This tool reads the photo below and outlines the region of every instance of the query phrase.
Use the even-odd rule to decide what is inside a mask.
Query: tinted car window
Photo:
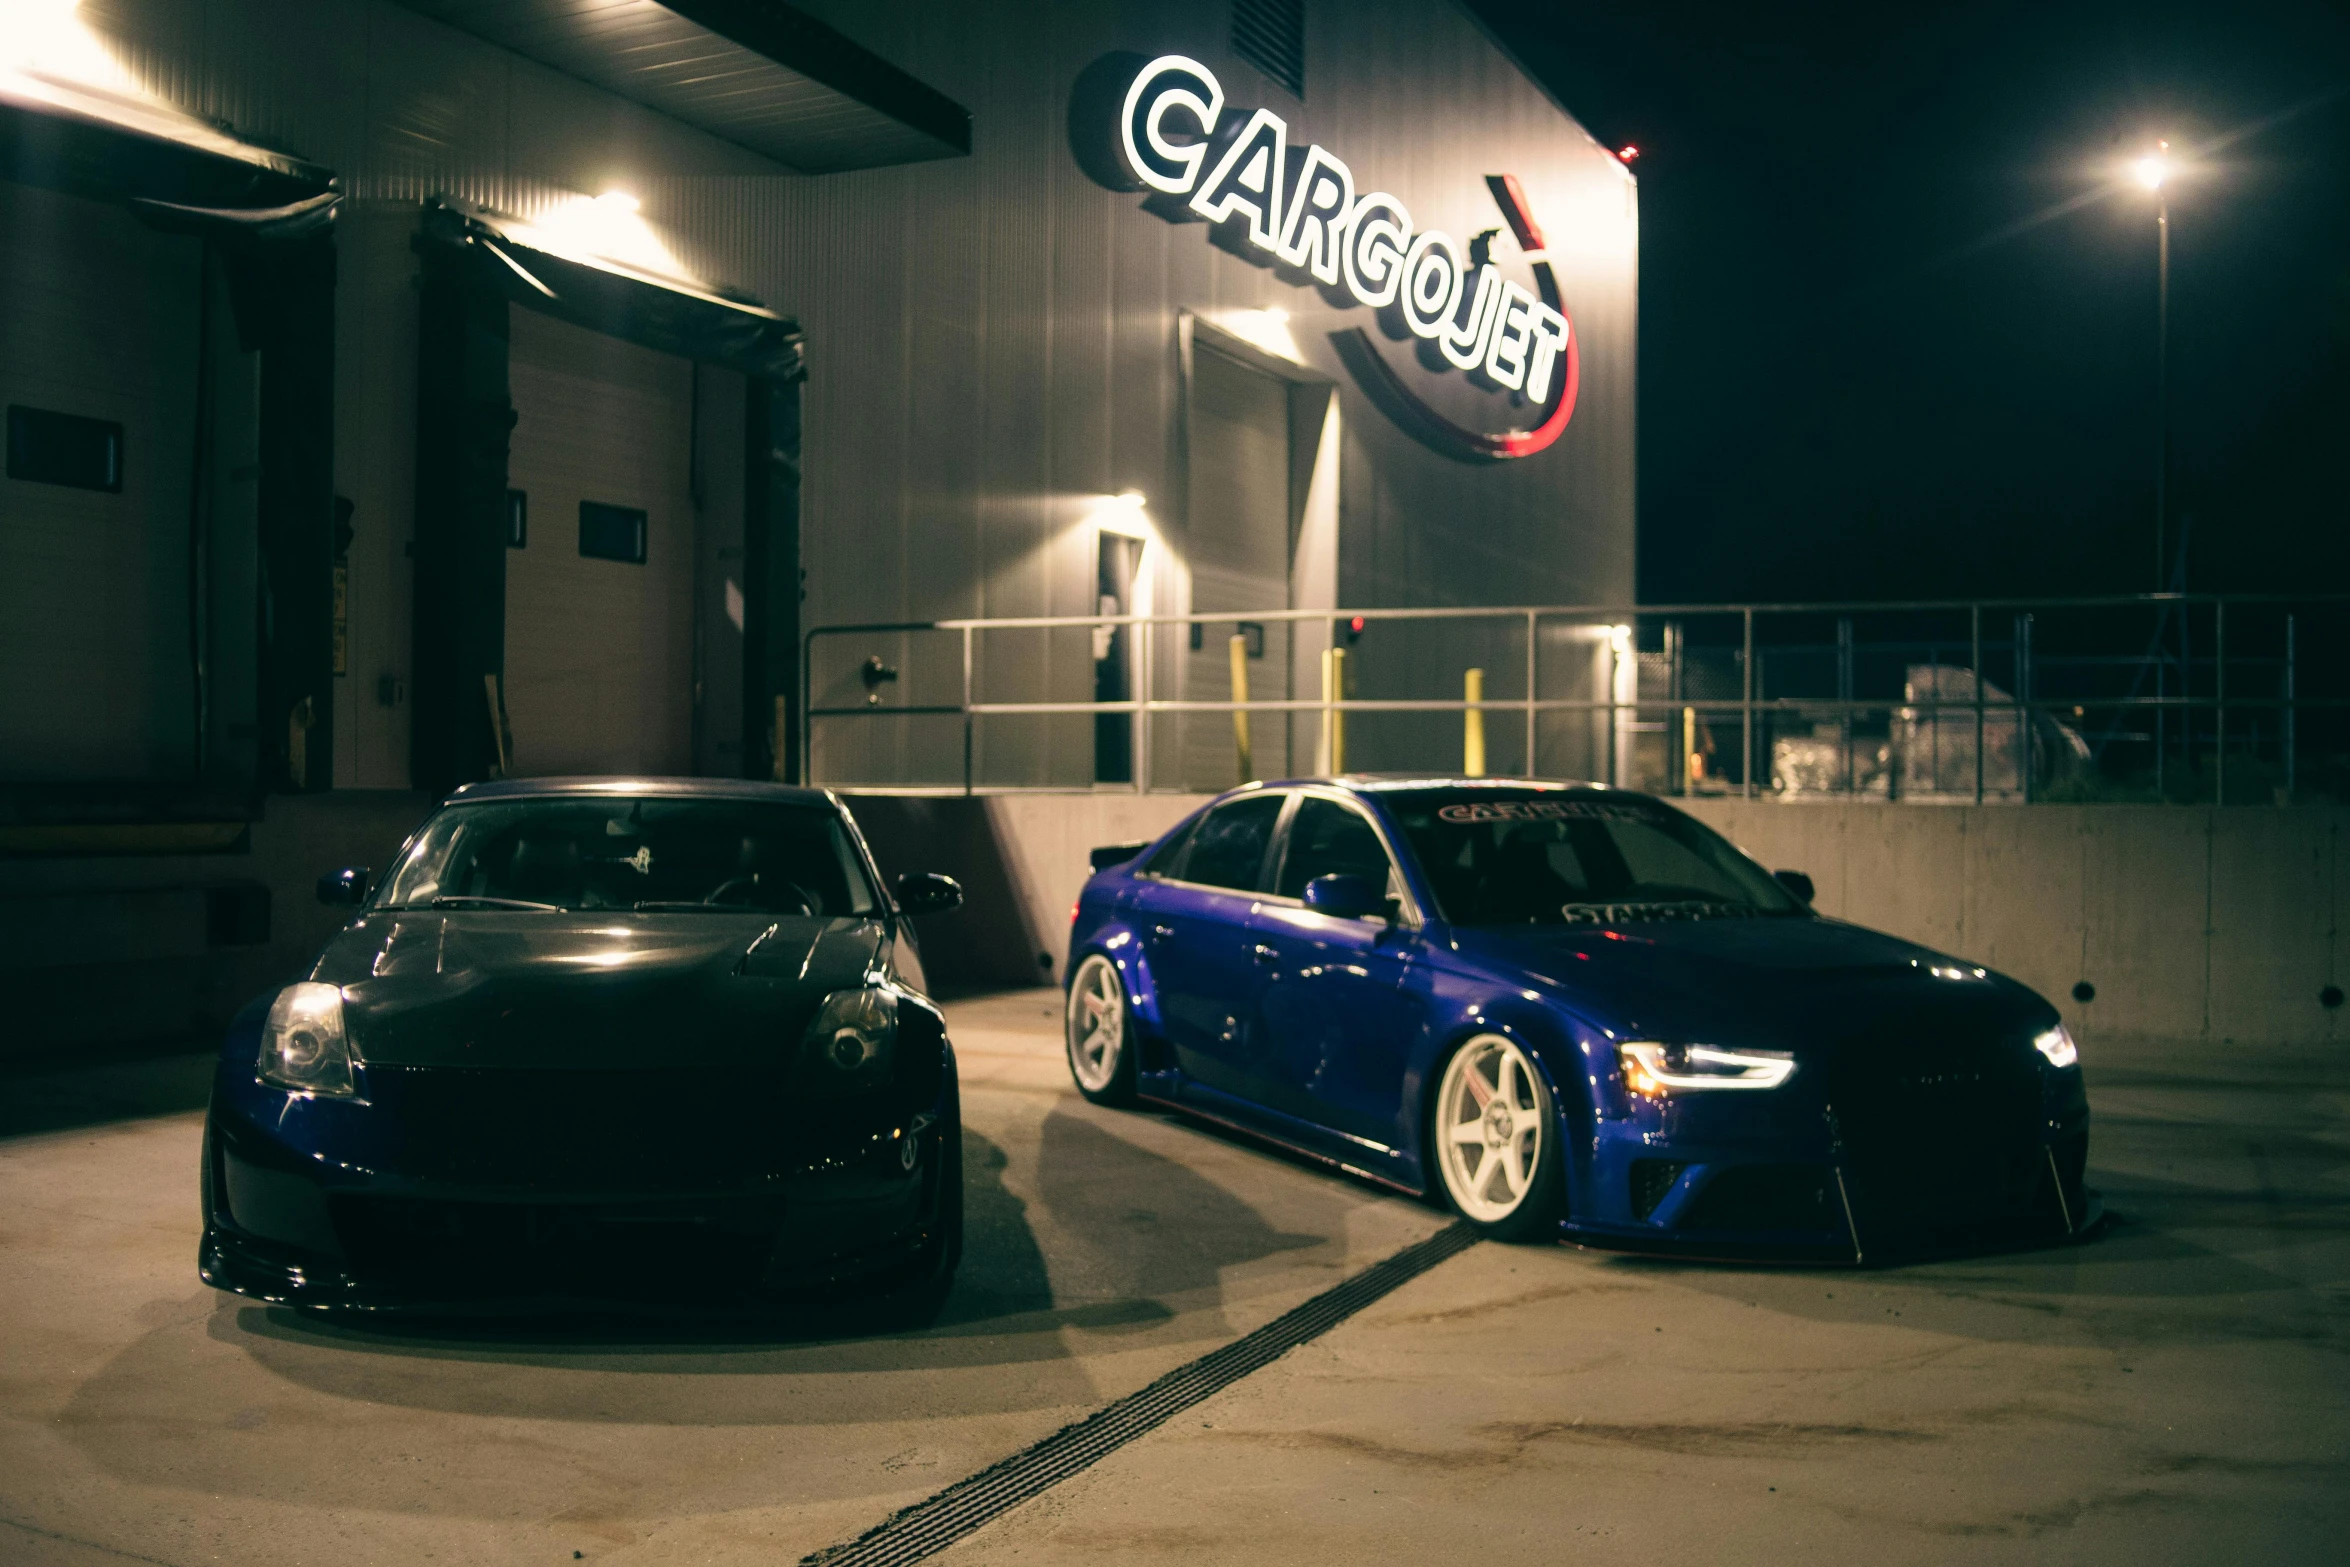
[[[1808,911],[1763,870],[1697,821],[1652,802],[1531,791],[1401,791],[1383,800],[1417,857],[1446,919],[1464,925],[1541,924],[1764,915],[1799,915]]]
[[[1399,891],[1392,883],[1390,860],[1374,828],[1360,813],[1336,801],[1310,795],[1302,801],[1287,830],[1282,866],[1275,890],[1282,897],[1301,898],[1306,884],[1319,876],[1342,873],[1362,876],[1391,897]]]
[[[1141,867],[1144,874],[1171,878],[1175,875],[1197,822],[1187,825],[1172,835]]]
[[[1284,801],[1284,796],[1260,794],[1231,801],[1210,810],[1194,828],[1181,874],[1183,880],[1204,885],[1244,890],[1256,889],[1273,828]]]
[[[430,905],[437,899],[513,901],[569,909],[710,909],[827,916],[873,914],[878,902],[838,814],[820,807],[723,800],[564,797],[448,806],[433,819],[388,879],[381,905]]]

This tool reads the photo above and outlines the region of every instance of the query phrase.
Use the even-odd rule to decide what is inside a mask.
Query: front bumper
[[[1895,1093],[1849,1077],[1823,1084],[1817,1071],[1801,1092],[1701,1093],[1661,1101],[1627,1102],[1597,1117],[1562,1230],[1567,1239],[1604,1248],[1703,1257],[1855,1263],[1971,1247],[2063,1240],[2089,1234],[2102,1218],[2102,1201],[2084,1185],[2090,1118],[2078,1071],[1943,1072],[1894,1081]]]
[[[831,1133],[727,1148],[725,1124],[708,1126],[695,1155],[680,1147],[605,1148],[603,1160],[568,1158],[552,1147],[435,1146],[408,1127],[389,1126],[383,1105],[288,1096],[224,1067],[206,1129],[200,1274],[208,1285],[261,1301],[308,1307],[456,1312],[582,1308],[741,1311],[815,1297],[859,1284],[909,1279],[955,1241],[946,1231],[959,1220],[959,1140],[951,1072],[933,1104],[845,1121]]]

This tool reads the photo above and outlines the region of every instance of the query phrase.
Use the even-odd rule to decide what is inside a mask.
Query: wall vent
[[[1303,0],[1234,0],[1232,45],[1236,53],[1302,101],[1304,84]]]

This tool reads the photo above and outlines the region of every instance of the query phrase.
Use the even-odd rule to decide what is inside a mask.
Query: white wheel
[[[1066,1038],[1069,1063],[1075,1082],[1088,1099],[1111,1103],[1123,1102],[1133,1096],[1134,1074],[1128,1037],[1126,1000],[1116,966],[1097,953],[1084,959],[1073,978],[1067,994]]]
[[[1465,1217],[1483,1226],[1503,1226],[1515,1219],[1543,1220],[1556,1199],[1543,1186],[1552,1169],[1556,1131],[1549,1093],[1537,1069],[1517,1044],[1502,1036],[1487,1034],[1472,1039],[1452,1055],[1439,1082],[1434,1129],[1437,1160],[1447,1195]]]

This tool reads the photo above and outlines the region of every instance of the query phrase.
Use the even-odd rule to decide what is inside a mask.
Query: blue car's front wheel
[[[1439,1081],[1431,1128],[1436,1162],[1447,1198],[1462,1216],[1497,1240],[1554,1239],[1563,1192],[1559,1124],[1549,1088],[1527,1053],[1514,1041],[1500,1034],[1481,1034],[1465,1042],[1448,1060]]]

